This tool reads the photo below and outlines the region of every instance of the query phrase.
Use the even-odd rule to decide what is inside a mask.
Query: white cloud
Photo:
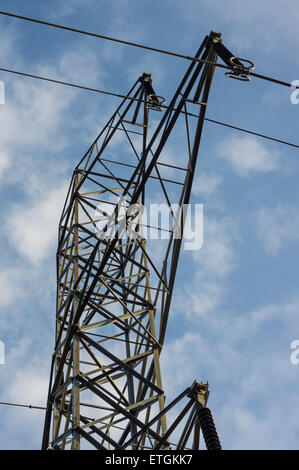
[[[204,318],[211,312],[213,312],[219,305],[224,295],[224,290],[220,283],[212,279],[205,279],[204,273],[198,272],[191,284],[182,289],[182,297],[176,295],[173,303],[177,303],[175,308],[181,313],[182,311],[186,317],[190,320],[194,319],[194,317]]]
[[[6,224],[6,233],[9,240],[18,253],[36,265],[43,261],[47,257],[53,254],[52,250],[57,240],[57,230],[59,219],[67,192],[67,184],[62,185],[39,197],[33,199],[30,204],[21,204],[13,206],[7,217]]]
[[[148,56],[143,57],[138,61],[128,67],[128,82],[132,83],[137,80],[139,76],[143,75],[143,73],[150,73],[152,77],[153,82],[152,84],[155,91],[158,96],[159,94],[159,85],[162,81],[164,77],[164,73],[162,69],[158,59],[154,56]]]
[[[279,153],[275,151],[271,151],[254,136],[230,136],[221,142],[218,147],[218,156],[229,162],[232,168],[241,176],[245,177],[258,172],[263,173],[279,169],[280,159]]]
[[[255,215],[256,220],[257,234],[264,246],[266,251],[270,254],[275,255],[290,242],[299,240],[299,212],[296,206],[279,204],[272,208],[263,207],[259,209]]]
[[[6,359],[5,363],[2,367],[2,377],[6,379],[1,381],[1,393],[2,401],[25,405],[45,406],[47,398],[47,393],[49,381],[50,361],[40,344],[38,353],[33,353],[34,342],[26,336],[18,335],[14,340],[13,344],[6,350]],[[27,449],[40,448],[41,444],[43,426],[45,411],[33,409],[8,406],[1,406],[1,418],[4,431],[0,435],[0,449]]]
[[[0,300],[0,324],[1,340],[11,340],[15,343],[19,344],[19,335],[24,334],[24,331],[29,332],[28,338],[35,334],[36,329],[44,327],[44,321],[50,321],[52,312],[55,310],[55,303],[53,297],[55,290],[55,258],[53,254],[47,263],[39,265],[35,264],[33,269],[32,263],[28,263],[21,258],[17,258],[14,254],[12,258],[4,259],[0,273],[0,285],[2,293]],[[47,317],[43,317],[42,312],[47,312]],[[9,251],[7,245],[4,250]],[[48,330],[41,334],[48,334]],[[27,307],[30,313],[28,316]]]
[[[203,228],[204,232],[203,241],[203,246],[199,251],[194,251],[193,255],[197,263],[199,270],[207,277],[217,279],[222,279],[229,275],[235,266],[236,260],[236,256],[234,246],[238,241],[239,239],[238,229],[236,221],[229,217],[226,217],[221,220],[214,219],[204,214]]]
[[[184,313],[190,321],[195,317],[204,318],[220,306],[227,294],[227,282],[230,275],[237,265],[237,250],[235,246],[240,242],[239,230],[236,221],[229,217],[219,220],[209,217],[204,213],[203,224],[203,245],[201,249],[192,252],[193,261],[196,268],[193,273],[191,282],[182,286],[180,290],[175,291],[174,295],[173,306],[174,310],[180,314]]]
[[[2,64],[12,64],[11,60],[13,56],[13,62],[15,66],[19,63],[20,56],[17,49],[18,42],[21,36],[17,29],[16,24],[9,23],[2,21],[1,17],[0,24],[1,25],[0,32],[0,39],[1,43],[0,56],[0,60]],[[3,81],[4,77],[1,77]]]
[[[221,184],[223,179],[220,175],[212,173],[209,174],[200,172],[199,176],[196,177],[194,181],[193,186],[192,192],[197,196],[204,197],[208,197],[212,195],[217,189],[220,184]]]
[[[75,130],[74,138],[78,139],[81,135],[84,141],[90,138],[90,117],[90,113],[97,109],[90,102],[91,95],[66,86],[51,84],[28,78],[20,78],[6,73],[2,78],[6,87],[6,99],[5,104],[0,106],[0,121],[1,137],[0,160],[0,176],[5,176],[5,183],[15,182],[23,184],[25,175],[32,178],[49,164],[51,160],[49,156],[56,152],[65,151],[72,143],[69,132]],[[103,79],[107,77],[107,73],[101,66],[99,56],[82,46],[75,46],[55,59],[55,65],[47,58],[33,70],[30,64],[30,70],[35,74],[72,82],[82,82],[82,77],[86,76],[85,85],[100,86]],[[16,49],[12,54],[19,69],[24,70],[27,66],[19,56]],[[13,50],[14,40],[11,33],[4,43],[8,53]],[[81,110],[79,114],[73,113],[73,105],[80,103]],[[56,163],[56,173],[62,169]],[[88,107],[89,113],[83,112]],[[13,165],[15,171],[10,171]],[[76,157],[79,161],[80,154]]]
[[[201,319],[197,329],[193,324],[193,330],[167,343],[161,356],[165,390],[168,398],[168,402],[195,379],[210,383],[211,392],[209,405],[212,410],[223,447],[227,449],[258,449],[297,448],[296,437],[299,431],[298,422],[292,410],[298,407],[297,387],[298,381],[297,376],[298,370],[290,361],[290,343],[296,336],[297,327],[298,301],[283,305],[267,305],[250,312],[240,312],[234,315],[215,310],[212,315]],[[280,432],[273,435],[272,429],[279,426]]]
[[[271,105],[277,107],[284,105],[290,100],[290,91],[288,88],[278,87],[274,87],[276,88],[271,88],[266,90],[262,95],[261,97],[262,101],[268,105],[270,104]]]
[[[99,55],[94,52],[89,50],[82,46],[77,46],[75,50],[71,50],[63,55],[60,60],[58,66],[59,73],[63,75],[64,79],[76,83],[82,83],[84,76],[84,84],[89,85],[95,84],[99,86],[102,80],[109,75],[106,68],[101,65]]]
[[[17,370],[14,378],[12,382],[11,381],[6,392],[7,399],[17,403],[32,404],[38,406],[44,406],[47,398],[47,391],[49,383],[49,363],[47,368],[31,365],[22,370]]]
[[[0,297],[0,306],[4,307],[8,305],[21,294],[24,292],[23,287],[21,284],[22,273],[18,269],[14,268],[8,268],[0,272],[0,288],[2,293]]]
[[[88,9],[92,8],[95,2],[94,0],[66,0],[63,2],[58,2],[56,3],[56,7],[49,10],[47,8],[47,15],[51,15],[52,18],[58,18],[70,16],[76,13],[79,8],[80,10],[80,7]]]
[[[1,148],[0,153],[0,175],[5,185],[16,185],[26,201],[8,206],[4,223],[7,237],[18,253],[30,260],[35,266],[44,260],[57,239],[57,227],[60,213],[66,194],[66,185],[61,182],[69,165],[66,158],[61,158],[61,153],[66,151],[72,144],[69,131],[76,129],[75,138],[86,137],[86,131],[84,126],[88,124],[88,120],[82,119],[72,112],[72,106],[76,103],[77,91],[63,86],[51,85],[28,79],[11,77],[10,86],[6,98],[6,104],[0,107]],[[47,60],[35,70],[37,74],[73,81],[79,81],[79,77],[86,73],[90,80],[99,82],[104,75],[100,67],[98,56],[81,45],[56,58],[58,64],[54,66]],[[13,42],[12,38],[6,47],[9,51]],[[77,160],[81,157],[78,153]],[[14,55],[18,57],[16,50]],[[88,106],[88,98],[85,105]]]
[[[10,162],[9,161],[9,157],[7,153],[5,152],[0,151],[0,179],[4,175],[6,171],[9,166]]]
[[[228,28],[225,38],[225,45],[231,49],[233,47],[237,54],[241,51],[262,45],[263,54],[279,50],[281,52],[286,45],[293,46],[297,39],[297,31],[299,18],[298,5],[296,0],[288,0],[288,2],[281,0],[272,1],[268,0],[261,2],[258,0],[244,0],[241,2],[234,0],[227,0],[224,9],[222,0],[190,0],[184,3],[182,15],[191,22],[198,21],[199,14],[205,18],[210,18],[212,29],[220,30]]]

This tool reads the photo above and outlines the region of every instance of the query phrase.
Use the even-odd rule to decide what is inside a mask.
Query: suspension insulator
[[[198,413],[200,424],[207,449],[208,450],[222,450],[222,449],[216,429],[210,408],[201,407]]]

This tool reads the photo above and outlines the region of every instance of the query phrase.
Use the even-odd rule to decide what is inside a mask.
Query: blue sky
[[[298,449],[299,367],[290,362],[290,343],[299,338],[298,254],[299,245],[299,218],[298,199],[299,153],[296,149],[206,122],[200,151],[192,201],[204,204],[204,243],[200,251],[182,252],[165,348],[161,356],[166,394],[169,399],[197,379],[210,382],[210,404],[224,449]],[[0,78],[5,84],[5,104],[0,106],[0,192],[1,196],[0,337],[6,348],[6,363],[0,366],[0,401],[45,405],[50,361],[54,343],[55,297],[55,257],[58,219],[72,170],[117,105],[117,99],[19,77],[0,72]],[[295,0],[233,1],[207,0],[161,0],[154,2],[127,0],[4,1],[0,0],[0,9],[76,27],[189,55],[193,55],[206,34],[212,29],[221,32],[224,44],[236,55],[254,61],[257,72],[288,81],[299,80],[299,65],[297,39],[299,11]],[[86,37],[0,16],[0,66],[78,83],[124,94],[143,71],[152,73],[155,90],[169,102],[187,66],[186,61],[111,42]],[[249,84],[228,79],[220,68],[216,72],[206,117],[298,143],[298,106],[290,103],[290,89],[253,78]],[[43,422],[43,412],[0,406],[0,449],[36,449],[40,447]],[[173,149],[172,160],[180,158]]]

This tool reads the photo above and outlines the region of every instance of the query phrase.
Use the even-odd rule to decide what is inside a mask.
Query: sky
[[[165,395],[170,399],[197,380],[209,383],[211,392],[209,401],[223,449],[297,449],[299,437],[299,365],[291,362],[291,343],[299,338],[298,252],[299,248],[299,154],[297,149],[205,121],[191,201],[203,204],[203,247],[195,251],[182,251],[165,345],[161,358]],[[5,344],[5,364],[0,364],[0,401],[45,406],[51,358],[54,345],[55,310],[55,259],[58,222],[73,169],[117,106],[119,99],[0,72],[5,88],[5,104],[0,104],[0,193],[1,197],[0,340]],[[221,0],[161,0],[154,2],[139,0],[90,0],[40,1],[0,0],[0,9],[192,56],[210,30],[221,31],[224,44],[237,56],[251,60],[256,65],[256,72],[290,82],[299,79],[299,62],[297,40],[299,13],[296,0],[250,1]],[[155,90],[169,102],[188,65],[185,60],[0,16],[0,67],[41,75],[118,93],[125,93],[143,72],[151,73]],[[255,78],[248,83],[230,79],[219,68],[215,74],[206,117],[298,144],[298,105],[292,104],[290,89]],[[42,411],[2,406],[0,410],[0,449],[40,449],[44,417]],[[173,161],[182,158],[173,146]]]

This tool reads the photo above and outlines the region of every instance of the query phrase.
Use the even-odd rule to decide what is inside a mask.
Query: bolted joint
[[[215,43],[222,42],[221,36],[221,32],[211,31],[210,36],[212,39],[214,44]]]
[[[80,333],[80,328],[78,323],[73,323],[71,326],[72,335],[73,334],[75,335]]]
[[[189,391],[188,397],[192,398],[196,401],[203,407],[205,407],[208,400],[209,394],[210,393],[208,389],[209,384],[204,384],[195,380],[191,386],[190,389],[190,393]]]
[[[144,73],[139,79],[143,85],[144,90],[147,97],[148,97],[148,101],[147,106],[148,108],[161,111],[162,110],[161,106],[165,103],[165,99],[164,98],[157,95],[156,94],[154,88],[153,90],[151,75],[152,74]]]

